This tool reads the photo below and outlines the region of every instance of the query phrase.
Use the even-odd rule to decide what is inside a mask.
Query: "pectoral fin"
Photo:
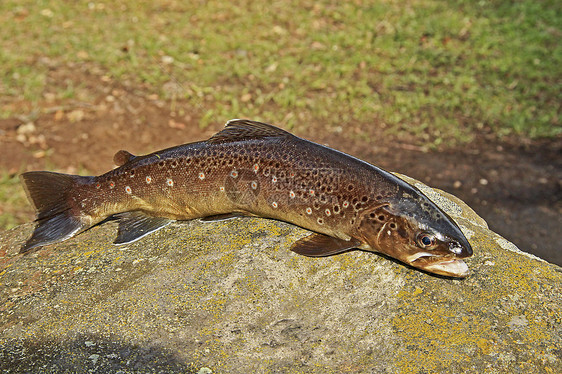
[[[132,211],[118,214],[114,216],[119,219],[118,235],[114,241],[114,244],[126,244],[137,240],[170,224],[173,220],[161,217],[153,217],[145,214],[145,213],[137,211]]]
[[[361,243],[355,239],[348,240],[340,239],[317,233],[314,233],[295,242],[291,248],[292,251],[305,256],[314,257],[328,256],[344,252],[357,247]]]

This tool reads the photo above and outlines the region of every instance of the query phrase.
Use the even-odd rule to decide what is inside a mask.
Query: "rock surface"
[[[306,258],[288,251],[291,243],[308,233],[303,229],[277,221],[249,218],[209,223],[196,221],[175,224],[128,246],[112,246],[116,223],[102,224],[70,240],[24,256],[18,254],[19,247],[32,230],[32,223],[0,234],[0,371],[5,372],[62,372],[327,373],[562,373],[562,269],[518,250],[514,245],[487,229],[486,223],[460,200],[414,181],[428,196],[455,218],[473,245],[475,256],[467,260],[472,274],[463,281],[429,275],[369,252],[355,251],[326,258]]]

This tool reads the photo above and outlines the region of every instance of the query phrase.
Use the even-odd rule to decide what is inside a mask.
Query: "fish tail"
[[[21,178],[29,200],[35,208],[37,215],[36,221],[37,225],[32,235],[21,248],[21,253],[27,252],[33,248],[66,240],[90,226],[91,219],[83,214],[73,198],[81,185],[90,184],[94,177],[89,177],[40,171],[22,173]]]

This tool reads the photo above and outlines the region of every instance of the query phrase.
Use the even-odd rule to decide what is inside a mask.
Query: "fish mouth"
[[[439,256],[424,252],[420,252],[408,258],[408,263],[415,267],[431,273],[458,278],[465,278],[469,273],[469,268],[463,260],[450,256]]]

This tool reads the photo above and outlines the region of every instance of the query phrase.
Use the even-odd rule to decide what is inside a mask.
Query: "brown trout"
[[[344,153],[297,137],[272,125],[246,120],[231,120],[224,129],[207,140],[178,146],[142,156],[135,156],[125,151],[119,151],[114,158],[117,168],[99,176],[79,176],[40,171],[23,173],[21,177],[29,198],[37,212],[37,225],[31,237],[22,248],[23,253],[35,247],[63,241],[111,217],[119,219],[116,244],[130,243],[175,221],[201,218],[208,220],[229,218],[235,216],[257,216],[285,221],[315,232],[293,244],[290,250],[305,256],[328,256],[356,248],[382,253],[424,271],[447,276],[466,277],[469,269],[462,259],[472,255],[471,246],[455,222],[416,188],[388,172]]]

